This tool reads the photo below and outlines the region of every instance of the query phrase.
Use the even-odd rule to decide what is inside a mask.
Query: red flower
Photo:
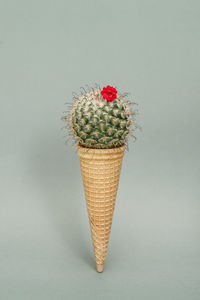
[[[104,99],[105,99],[109,102],[111,102],[117,98],[117,90],[115,88],[108,85],[108,86],[103,88],[101,92],[102,95]]]

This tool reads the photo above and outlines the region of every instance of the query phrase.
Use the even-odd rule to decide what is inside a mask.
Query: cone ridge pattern
[[[83,181],[87,205],[93,243],[96,265],[104,265],[107,251],[110,232],[111,231],[112,219],[117,191],[121,167],[125,146],[107,150],[87,149],[80,147],[78,148],[79,152],[80,162]]]

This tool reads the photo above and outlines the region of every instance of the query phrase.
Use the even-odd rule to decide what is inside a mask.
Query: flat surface
[[[200,41],[199,1],[172,0],[120,1],[108,0],[94,1],[0,0],[0,222],[0,300],[110,299],[117,300],[200,300],[200,200],[199,183],[200,167],[199,163],[200,143],[199,115]],[[96,81],[103,86],[108,84],[116,86],[122,92],[131,92],[130,98],[139,103],[139,122],[143,128],[136,143],[130,140],[129,149],[124,158],[107,259],[103,273],[98,274],[95,269],[90,234],[77,154],[75,147],[65,146],[60,118],[65,108],[64,103],[72,101],[72,91],[78,92],[80,86],[87,84],[93,85]]]

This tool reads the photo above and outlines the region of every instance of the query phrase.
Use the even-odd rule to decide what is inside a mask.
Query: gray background
[[[199,186],[199,118],[200,40],[199,1],[173,0],[166,1],[154,0],[120,1],[108,0],[94,1],[0,0],[0,185],[0,300],[93,299],[138,299],[167,300],[200,299],[200,252],[199,229],[200,221]],[[96,82],[103,86],[108,84],[116,86],[121,92],[127,91],[131,93],[130,99],[139,102],[140,115],[138,121],[143,128],[136,143],[130,142],[130,150],[125,154],[107,258],[104,274],[98,274],[95,270],[89,227],[77,155],[73,147],[64,145],[61,116],[65,108],[64,102],[72,100],[72,91],[78,92],[81,86]]]

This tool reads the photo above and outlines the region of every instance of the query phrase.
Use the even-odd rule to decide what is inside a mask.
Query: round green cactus
[[[76,97],[73,105],[69,112],[68,116],[64,117],[69,123],[69,128],[76,141],[81,145],[90,148],[109,148],[118,147],[126,143],[128,136],[130,136],[133,130],[134,120],[134,113],[130,107],[130,103],[125,100],[125,95],[120,95],[113,87],[109,87],[110,89],[106,90],[102,90],[98,88],[87,91]]]

